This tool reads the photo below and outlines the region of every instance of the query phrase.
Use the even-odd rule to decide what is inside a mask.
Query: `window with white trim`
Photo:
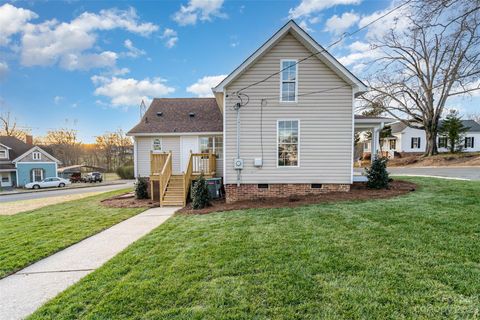
[[[474,148],[474,137],[465,137],[465,141],[464,146],[466,148]]]
[[[396,140],[392,139],[390,139],[389,142],[389,149],[391,150],[395,150],[396,148]]]
[[[152,150],[155,151],[162,151],[162,143],[161,138],[154,138],[152,142]]]
[[[411,149],[420,149],[421,146],[420,137],[412,137],[411,140]]]
[[[447,148],[448,141],[447,137],[439,137],[439,138],[438,142],[439,140],[438,147],[441,148]]]
[[[7,159],[7,151],[5,150],[0,150],[0,159]]]
[[[207,153],[211,152],[216,155],[217,158],[221,158],[223,154],[223,137],[221,136],[207,136],[203,137],[199,137],[199,145],[200,153]]]
[[[297,80],[298,76],[297,69],[298,65],[296,60],[281,60],[281,85],[280,92],[281,102],[297,102]]]
[[[278,157],[278,161],[277,163],[279,167],[293,167],[298,166],[298,160],[299,150],[298,146],[299,138],[299,120],[280,120],[277,124],[277,132],[278,138],[277,143]]]
[[[37,168],[33,169],[32,168],[31,175],[32,173],[31,179],[32,177],[32,182],[38,182],[43,180],[43,169]]]
[[[32,155],[33,160],[41,160],[41,153],[39,152],[33,152]]]

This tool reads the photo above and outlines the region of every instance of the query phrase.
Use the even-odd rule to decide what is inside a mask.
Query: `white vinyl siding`
[[[240,156],[244,161],[244,168],[241,173],[241,183],[351,183],[352,176],[353,124],[353,91],[339,76],[317,58],[310,58],[298,65],[298,98],[295,104],[280,103],[279,92],[280,74],[275,75],[267,81],[243,91],[250,99],[248,105],[240,110]],[[228,94],[279,71],[280,60],[299,60],[311,54],[299,41],[290,34],[286,34],[271,50],[267,52],[252,66],[226,88]],[[277,167],[277,119],[298,119],[301,125],[301,133],[299,141],[301,158],[299,167]],[[238,101],[234,95],[229,95],[225,102],[225,127],[224,150],[226,165],[226,183],[236,183],[236,172],[233,167],[234,160],[236,156],[236,113],[231,107]],[[263,108],[263,134],[260,130],[261,100],[266,97],[276,97],[267,101]],[[263,140],[263,166],[259,168],[254,166],[254,159],[262,156],[261,140]],[[321,94],[303,95],[301,93],[330,89],[334,87],[342,87]]]
[[[148,177],[150,174],[150,152],[153,151],[153,145],[154,139],[161,139],[162,152],[167,152],[172,151],[172,165],[174,172],[180,172],[180,137],[170,137],[165,136],[161,137],[135,137],[137,144],[137,154],[136,158],[138,175],[141,177]]]

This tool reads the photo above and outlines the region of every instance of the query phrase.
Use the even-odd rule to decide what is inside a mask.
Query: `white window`
[[[43,180],[43,169],[37,168],[36,169],[32,169],[31,174],[32,172],[32,182],[38,182]]]
[[[474,148],[474,137],[465,137],[465,141],[464,146],[466,148]]]
[[[297,70],[298,65],[296,60],[281,60],[281,82],[280,87],[281,85],[280,92],[281,90],[280,99],[281,102],[297,102],[297,91],[298,93],[297,82],[298,74]]]
[[[223,152],[223,137],[221,136],[211,136],[207,137],[200,137],[199,140],[200,153],[207,153],[211,152],[216,155],[217,158],[222,158]]]
[[[39,152],[33,152],[32,154],[33,160],[41,160],[41,153]]]
[[[7,157],[7,151],[5,150],[0,150],[0,159],[6,159]]]
[[[412,137],[411,140],[411,149],[420,149],[421,145],[421,142],[420,137]]]
[[[155,151],[161,151],[162,149],[162,143],[161,138],[154,138],[152,142],[152,150]]]
[[[299,165],[299,121],[297,120],[279,120],[277,123],[277,155],[278,159],[277,164],[280,167],[295,167]]]
[[[391,150],[395,150],[396,148],[396,140],[392,139],[390,139],[389,142],[389,149]]]

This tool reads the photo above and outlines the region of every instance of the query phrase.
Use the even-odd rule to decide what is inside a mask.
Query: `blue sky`
[[[65,128],[77,129],[80,140],[91,143],[96,135],[121,128],[128,131],[138,120],[140,100],[155,97],[187,97],[208,95],[210,87],[231,71],[255,50],[289,19],[293,18],[325,47],[346,30],[354,30],[393,5],[390,1],[334,0],[256,1],[186,0],[158,2],[124,1],[119,2],[97,1],[30,1],[0,2],[0,112],[10,111],[22,126],[29,127],[35,136],[44,135],[48,129]],[[384,22],[343,41],[330,52],[361,78],[365,71],[364,60],[368,58],[368,40],[372,35],[385,29]],[[449,102],[449,106],[457,108],[463,113],[475,112],[480,100],[479,96],[472,98],[458,98]]]

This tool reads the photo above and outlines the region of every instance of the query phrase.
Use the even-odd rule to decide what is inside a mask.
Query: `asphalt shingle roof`
[[[130,134],[153,133],[180,133],[203,132],[223,132],[223,119],[222,114],[214,98],[155,98],[139,123],[128,132]]]
[[[16,158],[24,153],[33,147],[32,145],[29,145],[22,141],[14,137],[8,136],[0,136],[0,144],[2,144],[12,149],[10,151],[9,149],[10,160],[12,160]]]
[[[464,126],[469,128],[468,132],[480,132],[480,124],[479,124],[473,120],[462,120],[462,122]],[[392,134],[393,133],[398,133],[403,131],[407,126],[407,125],[401,122],[396,122],[390,125]],[[441,127],[443,122],[441,119],[438,126]]]

